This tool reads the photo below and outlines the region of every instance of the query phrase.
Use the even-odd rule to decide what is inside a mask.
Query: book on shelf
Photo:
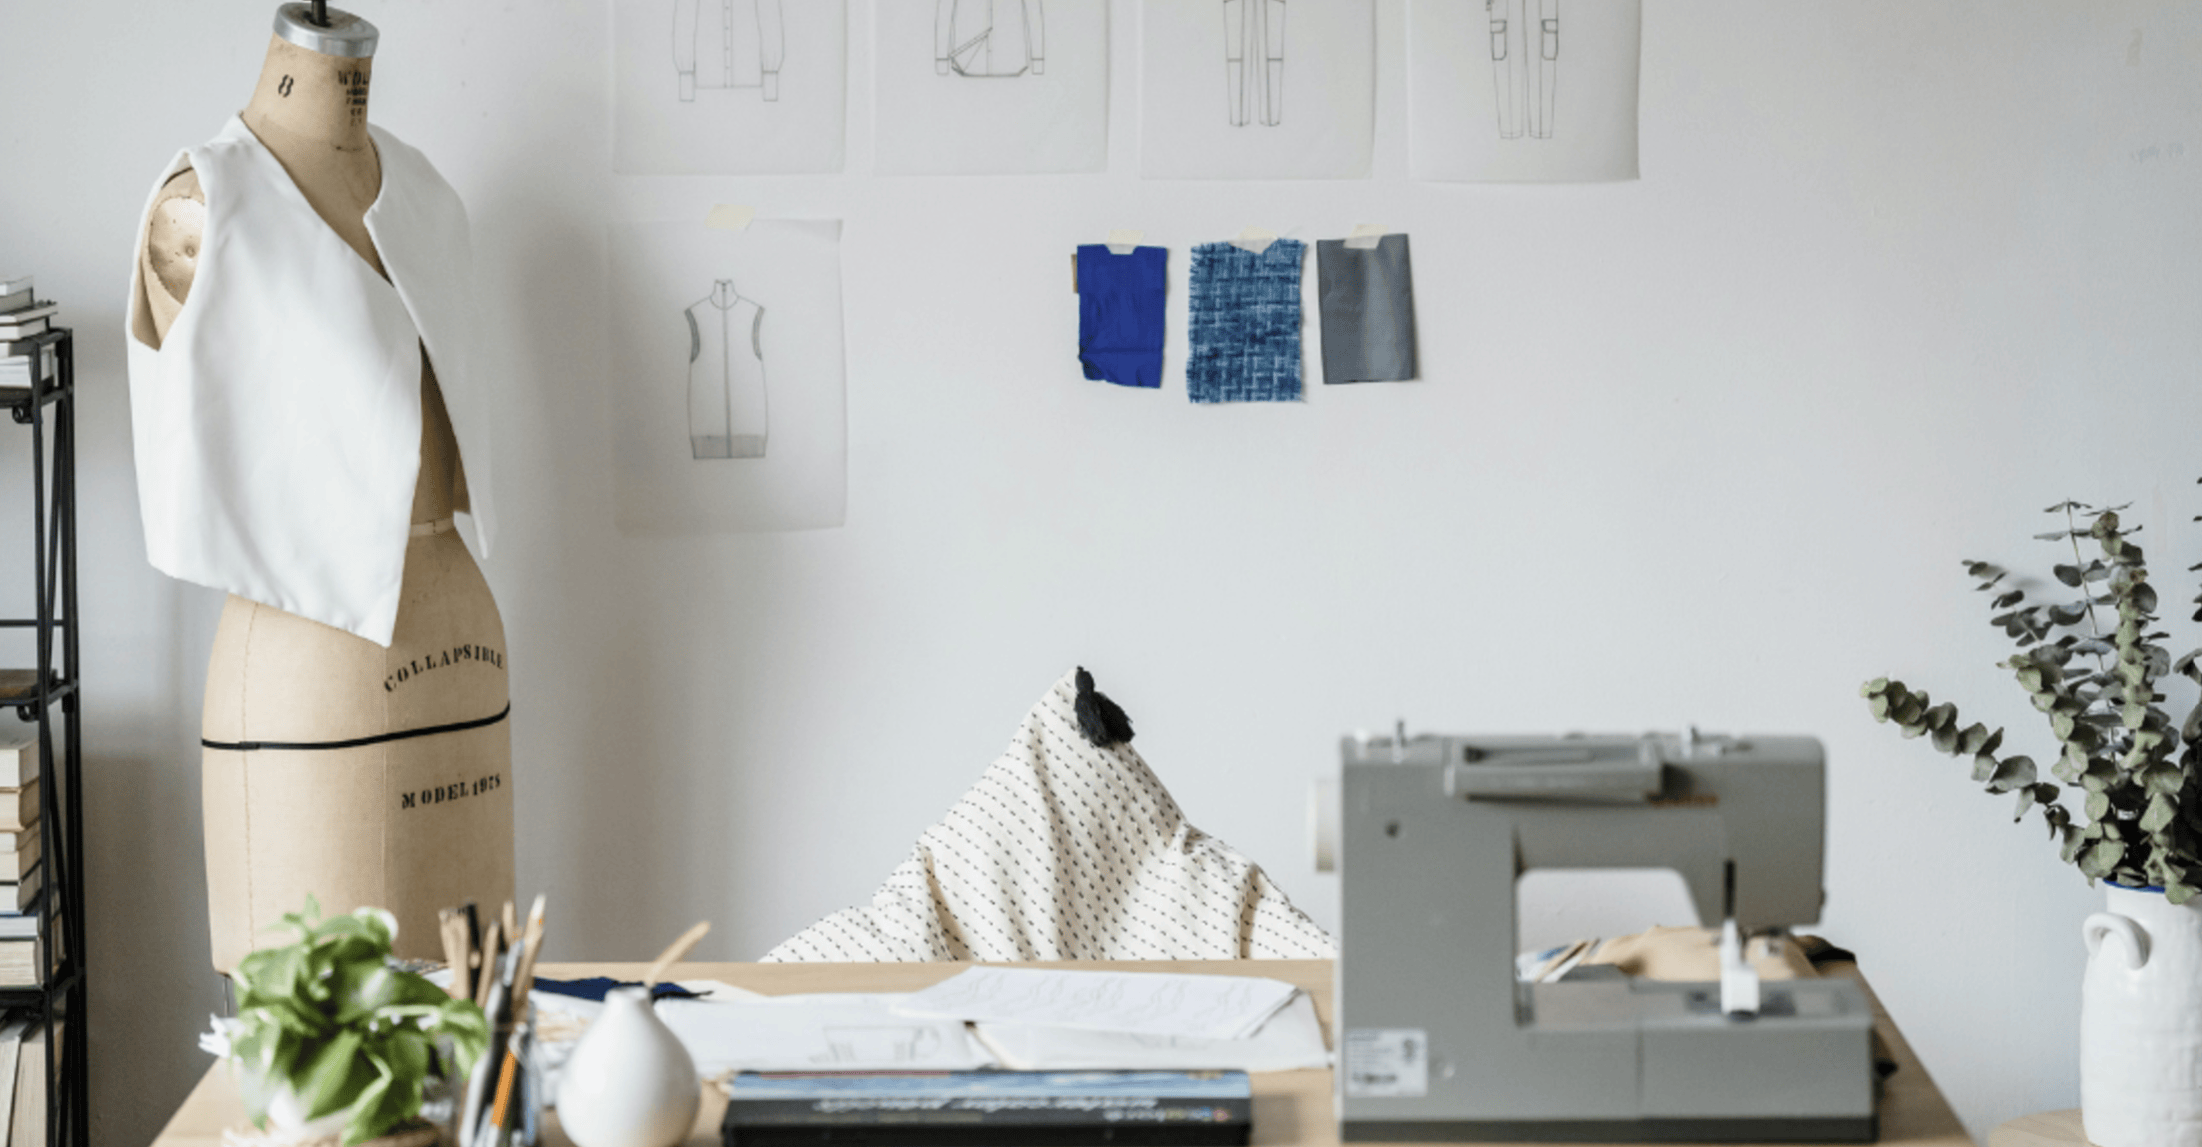
[[[738,1073],[725,1085],[729,1100],[721,1129],[724,1147],[781,1147],[844,1140],[883,1147],[964,1147],[975,1144],[1013,1144],[1024,1147],[1064,1144],[1247,1144],[1251,1127],[1251,1089],[1248,1074],[1238,1071],[1140,1071],[1054,1072],[978,1071],[818,1073]]]
[[[29,355],[35,344],[24,341],[49,329],[50,318],[38,318],[22,323],[10,323],[0,320],[0,357]]]
[[[37,302],[0,313],[0,337],[9,337],[8,332],[12,329],[37,324],[37,330],[45,330],[45,321],[58,312],[58,304],[49,300]]]
[[[43,886],[43,864],[32,863],[20,877],[13,881],[0,881],[0,922],[11,918],[5,910],[8,905],[13,905],[13,916],[17,918],[35,918],[33,907]]]
[[[17,788],[0,788],[0,832],[13,833],[23,832],[36,824],[39,816],[39,779],[34,776]]]
[[[0,833],[0,882],[21,882],[25,873],[35,869],[42,857],[42,848],[38,826],[34,825],[20,832]]]
[[[22,292],[29,292],[33,290],[34,277],[29,275],[19,276],[0,276],[0,297]]]
[[[13,1077],[14,1101],[9,1126],[8,1143],[13,1147],[35,1147],[46,1142],[47,1111],[46,1094],[47,1066],[45,1023],[33,1020],[28,1026],[21,1040]],[[62,1019],[57,1017],[53,1021],[54,1048],[57,1060],[62,1046],[65,1030]]]
[[[26,354],[0,358],[0,386],[28,388],[33,382],[33,357]],[[57,369],[57,354],[53,345],[39,347],[37,377],[44,379],[53,377]]]
[[[31,289],[26,286],[19,290],[9,291],[5,289],[9,284],[0,283],[0,316],[10,312],[31,307],[34,303]]]
[[[18,1071],[23,1047],[34,1024],[34,1020],[13,1014],[0,1027],[0,1126],[13,1127],[14,1106],[26,1099],[18,1094]],[[39,1095],[36,1101],[43,1106],[43,1096]]]
[[[39,987],[43,982],[43,937],[33,937],[17,939],[0,939],[0,988]]]
[[[11,731],[0,735],[0,787],[19,787],[28,780],[38,776],[41,754],[38,734],[36,728],[25,728],[19,731]],[[0,849],[11,849],[16,846],[14,840],[0,842]]]

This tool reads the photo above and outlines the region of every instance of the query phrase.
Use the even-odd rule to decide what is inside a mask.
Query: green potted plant
[[[465,1071],[486,1050],[489,1028],[480,1008],[389,962],[396,922],[389,912],[369,907],[324,921],[317,903],[309,896],[304,912],[286,915],[281,924],[297,933],[295,943],[253,952],[240,962],[232,977],[237,1006],[235,1018],[218,1020],[206,1046],[234,1062],[248,1112],[263,1130],[271,1120],[282,1130],[335,1134],[339,1125],[346,1146],[398,1132],[419,1121],[424,1083],[442,1067],[437,1040],[447,1039],[458,1070]]]
[[[2202,1093],[2186,1080],[2187,1066],[2202,1061],[2202,886],[2202,704],[2178,722],[2166,710],[2157,682],[2174,673],[2202,683],[2201,649],[2174,659],[2164,647],[2144,553],[2114,508],[2067,502],[2049,508],[2063,527],[2037,537],[2070,547],[2072,560],[2053,565],[2053,577],[2077,596],[2039,603],[2002,568],[1982,560],[1964,563],[1981,591],[1992,593],[1993,622],[2014,640],[2018,650],[2002,662],[2047,721],[2059,749],[2046,780],[2032,757],[2003,754],[2004,730],[1963,723],[1955,706],[1890,678],[1875,678],[1861,688],[1875,718],[1973,763],[1973,777],[1993,793],[2016,794],[2018,819],[2038,807],[2063,858],[2091,880],[2104,880],[2107,911],[2089,916],[2082,927],[2090,958],[2082,992],[2081,1081],[2083,1122],[2089,1140],[2100,1147],[2193,1144],[2202,1121]],[[2066,786],[2077,789],[2082,820],[2061,801]]]

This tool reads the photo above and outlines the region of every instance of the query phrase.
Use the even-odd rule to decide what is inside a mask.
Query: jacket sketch
[[[1286,0],[1223,0],[1228,107],[1232,126],[1244,126],[1256,120],[1266,126],[1279,126],[1282,114],[1286,16]]]
[[[697,89],[761,89],[763,100],[778,101],[779,73],[786,53],[781,0],[674,0],[673,52],[679,76],[679,99],[693,102]]]
[[[1559,0],[1484,0],[1489,27],[1499,133],[1505,139],[1519,138],[1525,133],[1536,139],[1550,139],[1552,132],[1559,46]]]
[[[936,0],[935,72],[969,78],[1012,78],[1028,73],[1043,74],[1045,50],[1042,0]]]
[[[685,309],[688,339],[688,406],[692,459],[765,458],[768,427],[768,400],[761,344],[762,306],[740,295],[731,280],[716,280],[709,295]]]

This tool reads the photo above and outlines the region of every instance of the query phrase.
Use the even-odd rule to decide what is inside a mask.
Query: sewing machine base
[[[1823,1118],[1684,1118],[1629,1120],[1348,1120],[1341,1125],[1341,1138],[1348,1142],[1557,1142],[1606,1143],[1871,1143],[1879,1139],[1876,1116]]]

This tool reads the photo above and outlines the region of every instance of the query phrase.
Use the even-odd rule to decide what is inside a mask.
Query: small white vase
[[[608,992],[603,1011],[590,1025],[563,1068],[556,1106],[561,1126],[577,1147],[672,1147],[688,1138],[701,1101],[700,1082],[692,1058],[679,1040],[658,1017],[643,987]]]
[[[2086,1137],[2097,1147],[2202,1147],[2202,898],[2174,907],[2162,893],[2105,884],[2108,911],[2088,916],[2082,927],[2090,957],[2084,979],[2080,1034],[2082,1116]]]

